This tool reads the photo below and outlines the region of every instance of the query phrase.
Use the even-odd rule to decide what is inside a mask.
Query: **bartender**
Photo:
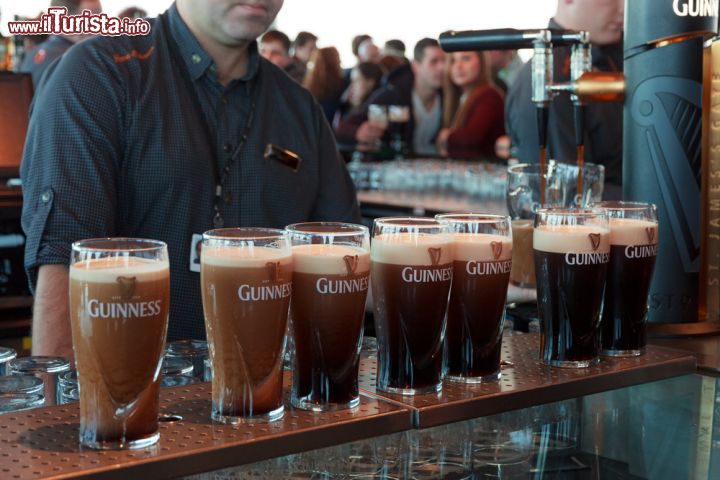
[[[75,45],[59,60],[36,98],[30,122],[21,171],[25,198],[22,221],[27,238],[25,263],[35,295],[33,326],[33,354],[73,357],[68,308],[68,269],[72,242],[85,238],[116,236],[154,238],[168,243],[171,269],[171,308],[168,339],[205,337],[195,245],[204,231],[219,227],[249,226],[282,227],[291,223],[310,220],[359,221],[359,212],[352,182],[337,151],[330,127],[310,94],[278,68],[259,56],[255,39],[270,27],[284,0],[179,0],[152,22],[149,36],[96,37]]]

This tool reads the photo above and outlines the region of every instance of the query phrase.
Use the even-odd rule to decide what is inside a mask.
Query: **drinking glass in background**
[[[0,376],[9,375],[8,368],[8,363],[16,358],[17,358],[17,353],[14,349],[5,347],[0,347]]]
[[[291,401],[294,407],[316,411],[323,411],[356,407],[359,403],[358,379],[360,350],[362,341],[365,303],[368,291],[370,270],[369,233],[366,226],[342,223],[318,222],[288,225],[286,230],[293,246],[293,294],[291,302],[292,329],[295,347],[293,363],[293,383]]]
[[[403,158],[407,152],[406,136],[410,117],[410,107],[402,105],[390,105],[388,108],[388,114],[390,138],[390,146],[394,153],[397,159]]]
[[[60,399],[57,388],[58,382],[58,376],[70,369],[70,364],[68,360],[62,357],[40,356],[29,356],[15,359],[9,362],[8,367],[10,375],[32,375],[38,377],[43,381],[44,387],[45,406],[51,406],[60,403]]]
[[[648,296],[656,259],[658,244],[658,219],[655,205],[647,203],[608,201],[595,205],[607,213],[610,230],[610,257],[601,326],[602,354],[610,356],[637,356],[644,352],[647,340],[646,330],[647,326]]]
[[[579,168],[575,165],[565,164],[551,160],[541,177],[539,164],[518,164],[508,168],[507,187],[507,203],[508,211],[512,219],[513,241],[513,264],[510,278],[513,285],[523,288],[534,288],[536,284],[532,242],[535,214],[539,208],[558,208],[569,207],[584,208],[592,203],[601,201],[604,183],[604,166],[587,163],[583,167],[583,193],[578,197],[577,190]],[[545,183],[545,198],[541,201],[541,183],[543,179]]]
[[[43,384],[43,380],[31,375],[11,375],[7,376],[0,376],[0,413],[14,411],[29,409],[43,406],[45,402]]]
[[[537,276],[537,301],[541,331],[540,360],[549,365],[558,367],[581,368],[590,366],[599,362],[600,344],[600,321],[607,270],[610,256],[610,237],[607,215],[603,209],[539,209],[536,216],[533,243]]]
[[[172,387],[185,386],[197,383],[201,380],[194,377],[193,372],[194,368],[192,362],[186,358],[174,357],[166,355],[163,360],[161,368],[161,386],[165,388]]]
[[[185,339],[171,342],[167,344],[165,358],[180,358],[190,361],[193,367],[192,376],[201,380],[204,378],[204,362],[208,357],[208,346],[206,341],[195,339]]]
[[[75,401],[79,401],[79,384],[76,370],[68,370],[68,371],[61,373],[58,378],[57,389],[58,404],[66,404]]]
[[[447,309],[453,270],[452,241],[448,226],[430,218],[397,217],[375,219],[371,252],[371,263],[375,326],[378,344],[377,388],[385,392],[408,395],[438,392],[442,389],[442,361]]]
[[[201,258],[201,289],[208,343],[213,372],[211,417],[215,421],[231,424],[258,421],[272,421],[281,418],[284,412],[282,388],[282,364],[291,292],[292,270],[292,254],[289,239],[283,230],[251,228],[228,228],[209,231],[203,234],[203,254]]]
[[[70,311],[73,342],[80,389],[80,441],[82,445],[98,449],[147,447],[157,442],[160,436],[158,427],[160,370],[168,322],[170,297],[169,284],[169,264],[166,244],[160,241],[124,238],[80,240],[72,245],[72,262],[70,268]]]
[[[446,361],[445,375],[448,380],[471,383],[500,379],[500,360],[505,308],[512,258],[512,234],[509,216],[482,214],[447,214],[435,216],[437,220],[447,225],[453,236],[453,276],[445,337]]]
[[[384,131],[388,129],[389,123],[387,105],[370,104],[368,107],[368,122],[373,127]],[[382,137],[373,145],[368,145],[368,147],[378,150],[382,148]]]

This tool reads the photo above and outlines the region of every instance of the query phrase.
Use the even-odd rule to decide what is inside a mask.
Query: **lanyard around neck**
[[[166,15],[160,15],[159,17],[163,32],[166,38],[172,60],[176,70],[180,72],[180,78],[192,100],[195,116],[199,119],[207,144],[212,152],[211,165],[215,180],[215,194],[212,218],[213,228],[222,228],[225,223],[221,213],[220,206],[223,201],[223,192],[232,168],[247,140],[254,117],[256,104],[255,95],[255,81],[251,82],[250,95],[250,108],[243,132],[236,148],[220,171],[219,167],[219,160],[216,145],[216,137],[211,131],[206,121],[202,105],[195,86],[176,43],[170,32]]]

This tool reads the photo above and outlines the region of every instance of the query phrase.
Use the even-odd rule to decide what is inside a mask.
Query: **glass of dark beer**
[[[447,224],[452,234],[453,274],[445,340],[446,356],[445,378],[452,381],[475,383],[499,379],[502,335],[505,313],[505,306],[512,261],[512,242],[511,221],[509,216],[478,214],[447,214],[434,217],[441,222]]]
[[[377,388],[382,391],[405,395],[411,395],[438,392],[442,389],[442,363],[447,308],[453,271],[452,240],[448,226],[436,220],[427,218],[381,218],[374,221],[371,255],[372,287],[378,350]]]
[[[600,335],[599,331],[607,269],[610,257],[610,237],[607,215],[603,209],[540,209],[536,216],[533,243],[537,281],[537,299],[541,333],[541,360],[548,365],[559,367],[579,368],[591,366],[599,362],[600,344]]]
[[[159,438],[158,418],[159,408],[160,366],[163,354],[167,328],[170,297],[169,284],[169,264],[166,244],[158,241],[123,238],[81,240],[72,244],[72,260],[69,273],[70,289],[69,293],[71,326],[80,391],[80,444],[94,449],[141,448],[153,445]]]
[[[288,225],[286,229],[292,243],[294,267],[293,276],[293,293],[291,305],[292,328],[295,347],[293,359],[293,383],[291,401],[294,407],[315,411],[325,411],[356,407],[359,403],[358,370],[362,340],[365,305],[369,284],[370,267],[369,234],[366,226],[342,223],[316,222]]]
[[[597,207],[604,209],[608,216],[610,229],[610,261],[605,292],[601,329],[602,354],[609,356],[639,356],[645,351],[648,302],[648,295],[654,269],[658,246],[658,219],[655,205],[646,203],[609,201],[598,203]]]
[[[292,254],[289,240],[283,230],[249,228],[228,228],[209,231],[203,234],[201,262],[201,289],[209,351],[212,364],[212,420],[222,423],[231,424],[275,421],[282,417],[284,411],[282,364],[292,285]]]

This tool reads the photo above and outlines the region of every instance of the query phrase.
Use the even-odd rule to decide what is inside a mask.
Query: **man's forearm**
[[[39,270],[34,302],[32,329],[32,355],[41,355],[61,356],[73,360],[72,340],[69,313],[69,296],[68,292],[69,278],[68,268],[61,265],[42,265]]]

